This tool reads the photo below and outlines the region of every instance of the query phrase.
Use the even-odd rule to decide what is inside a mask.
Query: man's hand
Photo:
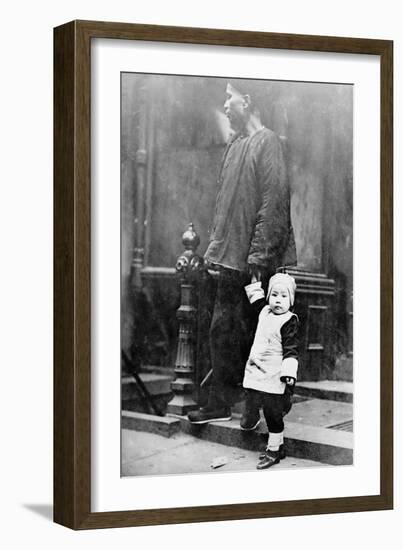
[[[209,262],[211,261],[205,260],[204,261],[204,265],[207,270],[215,271],[219,271],[219,266],[216,264]]]

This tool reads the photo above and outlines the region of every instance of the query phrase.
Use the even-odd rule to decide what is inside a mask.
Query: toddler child
[[[283,439],[284,427],[283,416],[291,409],[291,397],[297,376],[298,362],[298,317],[290,309],[294,303],[296,284],[294,278],[286,274],[278,273],[270,278],[267,295],[267,305],[260,281],[253,282],[245,287],[249,301],[260,314],[254,340],[246,366],[243,383],[246,392],[245,411],[240,423],[243,430],[254,430],[260,422],[260,409],[262,406],[269,433],[268,444],[257,465],[257,469],[266,469],[276,464],[285,456]]]

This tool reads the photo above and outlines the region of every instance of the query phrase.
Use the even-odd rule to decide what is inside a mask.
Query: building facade
[[[179,282],[175,272],[176,260],[183,250],[182,235],[191,221],[200,237],[198,252],[202,256],[207,245],[214,211],[220,161],[229,133],[228,123],[223,113],[226,78],[134,74],[125,73],[121,80],[121,259],[122,289],[121,314],[122,348],[132,357],[136,355],[140,366],[170,373],[174,367],[178,334],[176,311],[180,304]],[[334,379],[352,380],[353,206],[353,89],[351,85],[295,82],[253,81],[250,87],[259,91],[263,124],[279,135],[284,145],[291,193],[292,220],[296,241],[298,264],[290,270],[297,280],[296,310],[301,318],[301,378],[307,380]],[[196,287],[198,319],[194,345],[200,380],[209,369],[208,346],[204,345],[215,281],[204,279]]]

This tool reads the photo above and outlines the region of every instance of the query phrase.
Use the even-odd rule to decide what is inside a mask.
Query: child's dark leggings
[[[262,407],[268,430],[271,433],[280,433],[284,431],[284,426],[283,415],[285,404],[285,394],[272,394],[249,389],[247,389],[245,406],[246,410],[253,411],[258,410]]]

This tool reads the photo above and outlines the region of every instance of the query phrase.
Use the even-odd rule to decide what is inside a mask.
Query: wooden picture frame
[[[73,21],[54,29],[54,345],[54,521],[73,529],[103,528],[240,519],[391,509],[393,505],[393,303],[393,217],[393,42],[381,40],[299,35],[85,21]],[[381,174],[380,186],[381,202],[381,281],[381,395],[380,494],[351,497],[158,509],[91,512],[91,379],[90,368],[91,346],[91,263],[90,228],[91,216],[90,131],[91,41],[95,38],[150,41],[321,52],[350,53],[380,56],[381,76],[380,104]]]

